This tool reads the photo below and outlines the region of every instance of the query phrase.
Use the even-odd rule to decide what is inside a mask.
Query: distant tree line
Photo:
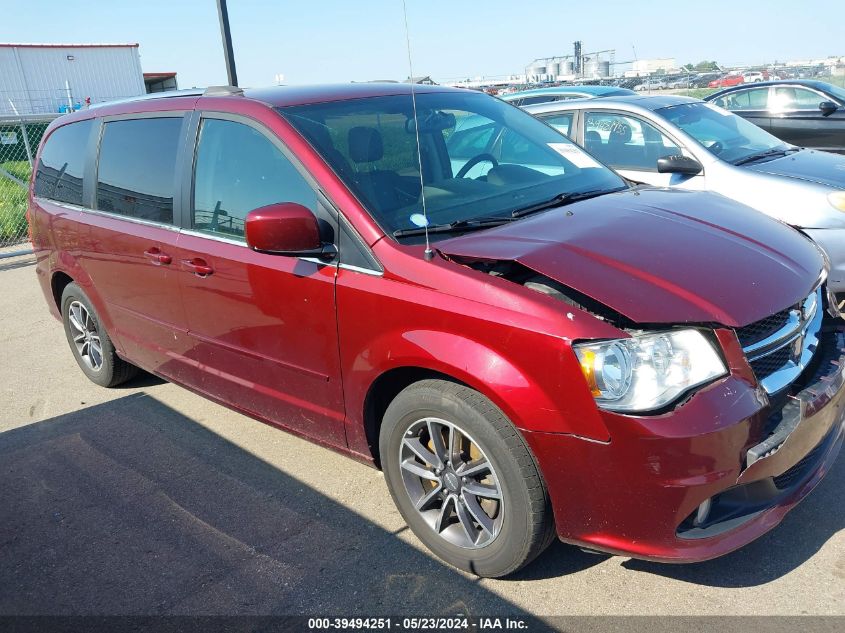
[[[697,64],[688,63],[682,67],[692,72],[706,72],[717,71],[720,69],[719,64],[715,61],[709,61],[706,60],[698,62]]]

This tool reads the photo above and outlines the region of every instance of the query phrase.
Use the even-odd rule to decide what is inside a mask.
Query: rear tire
[[[66,337],[77,364],[91,381],[103,387],[114,387],[134,377],[138,372],[138,368],[120,358],[116,352],[113,344],[102,324],[98,314],[85,293],[77,284],[72,282],[65,287],[61,299],[61,311]]]
[[[404,389],[387,408],[380,433],[380,454],[386,481],[394,502],[410,528],[433,553],[455,567],[486,577],[500,577],[513,573],[530,562],[546,548],[554,538],[554,525],[546,488],[534,459],[516,428],[490,400],[466,386],[442,380],[423,380]]]

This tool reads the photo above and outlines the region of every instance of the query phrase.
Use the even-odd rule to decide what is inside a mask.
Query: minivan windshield
[[[550,201],[572,199],[627,187],[624,180],[557,131],[510,104],[478,92],[425,92],[416,94],[419,146],[411,93],[283,107],[278,110],[306,138],[361,201],[387,233],[405,237],[426,223],[422,206],[424,192],[428,226],[479,229],[526,214],[524,210],[547,208]]]
[[[675,125],[697,141],[711,153],[728,162],[736,164],[745,162],[753,157],[789,151],[791,147],[759,127],[739,116],[712,104],[695,102],[656,109],[656,113]]]

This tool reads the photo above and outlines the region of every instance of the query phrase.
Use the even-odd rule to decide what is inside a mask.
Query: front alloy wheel
[[[499,408],[480,393],[462,384],[440,379],[425,379],[408,386],[395,397],[385,411],[379,435],[379,452],[387,486],[398,509],[413,532],[432,552],[448,563],[480,576],[497,577],[513,573],[536,557],[552,540],[555,532],[546,488],[535,462],[521,434]]]
[[[419,513],[434,532],[451,544],[468,549],[485,547],[498,536],[501,530],[504,511],[502,495],[497,475],[486,455],[471,437],[453,423],[439,418],[429,417],[414,422],[403,437],[399,457],[405,490]]]

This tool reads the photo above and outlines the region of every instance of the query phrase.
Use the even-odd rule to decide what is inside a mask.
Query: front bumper
[[[749,543],[777,525],[789,511],[819,483],[836,459],[845,435],[845,335],[841,330],[826,333],[816,359],[782,408],[769,403],[760,390],[744,378],[733,374],[707,388],[667,415],[650,417],[631,417],[602,412],[612,438],[608,444],[562,434],[528,433],[524,434],[538,461],[552,500],[560,540],[612,553],[668,562],[694,562],[718,557]]]

